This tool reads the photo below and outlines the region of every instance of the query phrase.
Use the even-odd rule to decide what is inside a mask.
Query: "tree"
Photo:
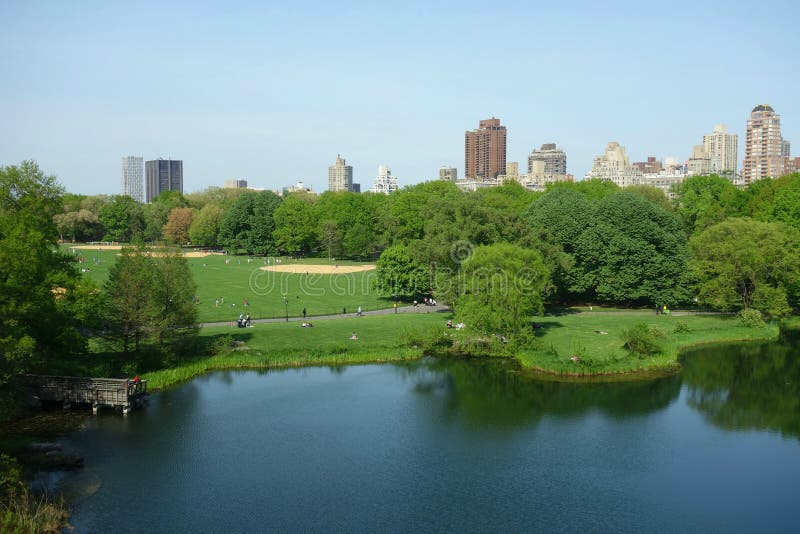
[[[743,199],[741,193],[728,179],[715,175],[707,176],[692,176],[683,181],[678,189],[677,211],[682,220],[687,233],[701,231],[709,226],[741,212]]]
[[[249,192],[241,195],[224,215],[220,225],[219,240],[222,245],[232,252],[243,249],[249,254],[265,254],[275,250],[274,233],[274,212],[281,203],[281,198],[269,191],[257,192]]]
[[[685,236],[678,217],[646,199],[625,191],[620,191],[604,198],[594,204],[590,222],[578,239],[574,251],[575,266],[570,273],[573,290],[604,302],[666,304],[671,306],[690,300],[689,281],[685,273],[688,256]]]
[[[166,237],[162,234],[170,213],[176,208],[183,208],[188,206],[187,202],[180,191],[168,190],[164,191],[149,204],[145,205],[143,212],[145,224],[144,229],[144,239],[148,242],[157,242]]]
[[[752,307],[772,316],[781,316],[791,312],[789,302],[800,283],[800,232],[782,223],[766,223],[748,219],[732,218],[712,226],[690,240],[692,255],[691,266],[697,279],[698,300],[720,310],[748,309]]]
[[[151,255],[147,249],[125,248],[110,270],[105,287],[107,295],[107,308],[105,313],[112,336],[120,342],[124,359],[128,360],[132,354],[140,351],[144,342],[158,352],[174,352],[180,343],[194,337],[197,331],[196,310],[193,303],[196,292],[196,287],[185,258],[176,254]]]
[[[426,265],[414,258],[407,247],[403,245],[395,245],[384,250],[377,262],[376,275],[377,275],[376,288],[381,296],[390,297],[395,296],[409,300],[431,294],[431,276]]]
[[[542,312],[543,302],[542,290],[548,282],[549,274],[538,251],[525,249],[515,245],[504,243],[476,247],[473,256],[463,263],[457,282],[460,294],[454,304],[457,317],[479,333],[504,335],[513,338],[521,335],[530,316]]]
[[[178,244],[184,244],[189,242],[189,233],[195,211],[190,208],[174,208],[169,215],[163,230],[164,237],[167,241]]]
[[[62,240],[68,239],[74,241],[92,241],[100,239],[102,236],[103,227],[98,216],[92,212],[86,209],[78,209],[80,210],[58,214],[54,216],[54,221]]]
[[[273,233],[277,248],[291,255],[310,252],[315,246],[317,239],[317,216],[313,206],[313,198],[303,198],[299,195],[291,194],[274,212],[275,229]]]
[[[129,242],[135,238],[141,236],[144,229],[144,218],[141,205],[132,198],[124,195],[119,195],[112,198],[112,200],[102,208],[100,215],[100,219],[105,230],[104,240],[108,241]]]
[[[76,322],[69,313],[69,307],[59,303],[79,285],[80,278],[73,265],[71,258],[60,252],[57,246],[58,232],[52,218],[61,211],[60,201],[62,190],[54,177],[45,175],[34,161],[26,161],[17,166],[0,167],[0,389],[14,376],[46,363],[56,357],[79,352],[85,349],[85,341],[76,328]]]
[[[189,232],[189,236],[192,243],[203,246],[213,246],[217,245],[217,237],[219,232],[219,228],[223,215],[223,209],[215,204],[207,204],[193,217]]]
[[[753,218],[766,222],[782,222],[800,229],[800,173],[795,173],[773,180],[761,180],[751,185],[747,191],[748,201],[748,208]]]

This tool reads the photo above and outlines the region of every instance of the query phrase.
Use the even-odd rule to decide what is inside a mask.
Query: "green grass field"
[[[182,382],[214,369],[283,367],[309,365],[336,365],[360,363],[397,361],[420,358],[423,354],[422,348],[414,345],[414,340],[422,337],[433,328],[445,329],[445,322],[452,315],[443,313],[421,313],[417,314],[397,314],[317,321],[312,328],[302,328],[299,322],[258,324],[246,329],[223,327],[203,328],[200,336],[219,339],[229,335],[238,347],[235,351],[210,357],[198,358],[175,368],[156,371],[145,375],[150,388],[158,389]],[[358,340],[349,339],[353,332],[357,334]]]
[[[552,373],[570,375],[640,372],[654,370],[667,370],[677,368],[679,354],[682,349],[701,344],[710,343],[777,339],[779,327],[773,324],[761,329],[742,326],[736,317],[722,316],[690,315],[685,316],[661,315],[645,311],[635,314],[629,310],[624,313],[585,313],[538,317],[533,319],[543,327],[537,331],[537,350],[524,350],[516,356],[525,368],[542,370]],[[664,352],[642,359],[628,354],[623,348],[622,332],[638,323],[643,323],[660,329],[666,335],[660,341]],[[689,330],[676,332],[676,326],[681,322]],[[569,360],[576,355],[580,361]]]
[[[703,344],[776,339],[779,328],[773,324],[761,330],[742,327],[735,318],[716,316],[658,316],[642,312],[638,315],[609,315],[570,314],[534,318],[543,327],[537,331],[537,350],[522,350],[516,357],[524,370],[543,371],[554,375],[573,376],[608,375],[673,371],[679,368],[678,358],[682,349]],[[250,329],[219,327],[202,329],[201,336],[219,339],[227,335],[240,344],[240,350],[211,357],[199,358],[178,367],[147,374],[151,387],[160,388],[184,381],[213,369],[282,367],[304,365],[337,365],[357,363],[396,361],[421,357],[423,352],[416,340],[426,339],[436,330],[458,337],[475,336],[468,328],[459,332],[445,329],[445,322],[452,315],[444,313],[402,314],[316,321],[311,329],[301,328],[297,322],[260,324]],[[663,353],[643,359],[628,355],[622,347],[621,332],[639,322],[658,327],[664,332]],[[689,330],[675,333],[675,327],[680,321]],[[348,340],[353,331],[360,337],[357,341]],[[580,361],[569,360],[573,356],[578,356]],[[598,334],[598,330],[609,333]]]
[[[197,289],[199,322],[233,321],[242,313],[250,313],[253,318],[283,318],[288,307],[289,316],[300,317],[305,307],[309,316],[341,313],[344,307],[351,314],[361,305],[363,311],[391,308],[393,303],[391,299],[379,297],[372,286],[375,276],[375,271],[333,275],[280,273],[261,270],[267,260],[274,265],[274,258],[252,258],[249,263],[247,256],[231,256],[213,255],[203,258],[187,258]],[[118,250],[78,250],[78,254],[86,259],[79,267],[89,270],[84,274],[101,287],[107,278],[109,270],[118,256]],[[282,264],[361,265],[357,262],[339,261],[313,258],[301,261],[282,258]],[[245,298],[248,305],[244,307]],[[287,301],[285,308],[284,295]]]

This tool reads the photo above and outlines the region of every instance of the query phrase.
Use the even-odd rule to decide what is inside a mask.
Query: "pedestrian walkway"
[[[422,304],[415,306],[411,305],[407,306],[398,307],[396,313],[400,314],[417,313],[432,313],[449,311],[450,307],[443,305],[428,306]],[[359,315],[355,312],[354,313],[323,315],[319,316],[295,317],[289,317],[287,321],[292,322],[328,320],[347,318],[354,318]],[[361,316],[374,316],[395,314],[395,310],[391,308],[368,311],[362,311]],[[251,319],[251,324],[278,323],[287,322],[285,317],[280,318],[258,319]],[[235,325],[235,319],[230,321],[202,323],[200,325],[202,328]]]

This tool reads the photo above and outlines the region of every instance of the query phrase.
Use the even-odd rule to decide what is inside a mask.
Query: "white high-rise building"
[[[140,203],[144,203],[144,162],[143,157],[131,156],[125,156],[121,158],[122,162],[122,171],[121,178],[122,194],[129,196]]]
[[[380,165],[378,171],[375,183],[369,191],[375,193],[389,194],[397,190],[398,188],[397,178],[392,175],[387,165]]]
[[[595,158],[593,168],[585,177],[585,179],[590,179],[594,178],[613,182],[620,187],[625,187],[631,185],[637,185],[641,183],[643,172],[638,167],[631,165],[626,154],[625,148],[617,142],[609,142],[604,154]]]
[[[735,175],[738,169],[738,135],[734,134],[728,134],[724,125],[715,125],[713,133],[703,136],[703,147],[705,152],[710,160],[710,173]]]

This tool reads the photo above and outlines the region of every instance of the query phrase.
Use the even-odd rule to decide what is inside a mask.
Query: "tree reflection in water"
[[[800,343],[795,339],[786,339],[779,343],[760,343],[702,348],[686,354],[683,363],[684,369],[683,376],[687,386],[688,404],[702,413],[708,421],[724,429],[733,430],[766,430],[779,432],[784,436],[800,437]]]

